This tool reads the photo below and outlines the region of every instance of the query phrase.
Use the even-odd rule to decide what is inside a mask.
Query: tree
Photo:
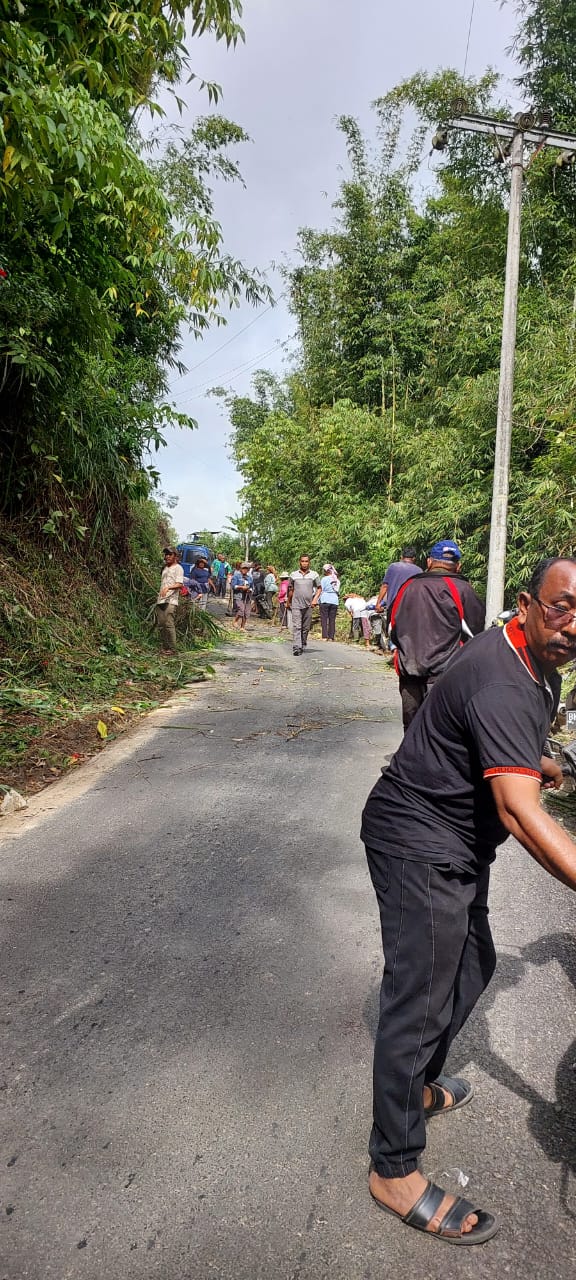
[[[576,127],[576,6],[572,0],[515,0],[515,7],[520,20],[513,47],[521,69],[515,83],[523,90],[528,104],[551,111],[556,128],[570,132]]]
[[[465,96],[469,110],[509,115],[493,73],[465,83],[455,71],[413,76],[377,103],[375,154],[352,122],[344,121],[350,166],[336,202],[334,224],[325,231],[302,231],[299,240],[300,259],[287,273],[300,336],[300,357],[284,388],[290,402],[252,397],[227,400],[236,460],[244,479],[243,500],[250,505],[269,555],[290,564],[301,548],[338,564],[346,586],[374,590],[383,567],[407,541],[415,543],[421,556],[439,536],[454,536],[465,545],[465,569],[480,588],[484,583],[489,530],[506,237],[508,175],[489,139],[451,134],[449,147],[438,162],[435,187],[423,201],[411,190],[424,137],[452,113],[454,97]],[[527,215],[523,227],[511,487],[508,586],[512,597],[542,554],[572,551],[576,433],[574,363],[575,326],[574,219],[554,159],[536,153],[527,171]],[[540,14],[524,68],[544,75],[552,5],[533,1],[522,6],[525,16]],[[398,157],[397,138],[405,136],[408,113],[419,120],[408,152]],[[576,16],[576,0],[565,5],[569,20]],[[572,49],[562,65],[570,78]]]
[[[152,92],[162,81],[174,86],[188,60],[184,37],[187,17],[195,34],[206,30],[231,43],[240,37],[238,0],[172,0],[160,10],[155,0],[145,0],[121,12],[111,0],[87,10],[70,0],[49,7],[33,3],[17,7],[14,21],[0,21],[0,142],[3,146],[0,218],[3,276],[0,280],[0,363],[3,403],[0,443],[0,513],[33,519],[36,527],[68,544],[86,534],[94,541],[114,537],[115,523],[126,527],[125,503],[146,494],[158,478],[148,454],[163,445],[162,424],[194,425],[187,415],[176,413],[167,402],[168,371],[179,368],[179,333],[184,321],[199,336],[210,323],[223,323],[223,306],[270,297],[263,280],[226,254],[210,196],[210,179],[240,180],[239,169],[227,152],[247,138],[241,129],[218,116],[199,120],[189,132],[174,131],[145,145],[135,129],[134,112],[144,107],[155,110]],[[3,0],[3,14],[13,16],[14,6]]]

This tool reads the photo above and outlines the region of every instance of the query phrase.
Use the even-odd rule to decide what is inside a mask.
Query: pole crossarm
[[[522,133],[524,142],[539,145],[545,144],[563,150],[576,149],[576,135],[564,133],[553,130],[546,126],[531,128],[523,128],[521,123],[504,121],[495,118],[472,115],[463,115],[447,121],[446,127],[471,132],[512,140],[518,133]]]

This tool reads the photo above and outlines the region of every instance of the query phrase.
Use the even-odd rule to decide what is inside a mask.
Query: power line
[[[256,357],[230,369],[187,390],[184,398],[193,393],[199,392],[208,387],[214,386],[216,382],[226,382],[230,381],[232,375],[239,376],[254,364],[261,360],[266,358],[272,352],[285,340],[278,339],[271,347]],[[176,398],[181,400],[181,396]]]
[[[173,398],[181,404],[185,404],[194,399],[199,398],[198,394],[207,388],[213,386],[217,383],[230,383],[235,381],[250,369],[266,358],[279,348],[287,345],[289,339],[278,339],[269,349],[261,353],[255,358],[222,374],[199,385],[190,389],[184,398],[180,397]]]
[[[253,325],[272,309],[285,295],[281,294],[274,302],[270,304],[262,311],[251,320],[240,330],[217,348],[209,355],[181,376],[181,380],[191,375],[221,351],[235,341],[241,336]]]
[[[475,9],[475,0],[472,0],[470,17],[467,40],[463,74],[463,80],[466,76],[472,29]]]

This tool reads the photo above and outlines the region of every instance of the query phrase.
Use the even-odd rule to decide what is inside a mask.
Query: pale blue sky
[[[472,0],[403,0],[402,4],[374,0],[244,0],[245,45],[230,52],[206,38],[196,44],[193,57],[196,73],[220,83],[224,91],[218,110],[244,127],[253,141],[237,151],[247,189],[223,185],[217,192],[217,214],[224,230],[226,251],[265,271],[277,296],[283,285],[272,264],[292,255],[300,226],[326,227],[332,218],[331,204],[342,176],[343,143],[333,121],[343,112],[357,117],[368,134],[374,125],[369,103],[418,70],[434,71],[441,66],[464,67]],[[210,386],[224,385],[240,395],[249,392],[251,373],[260,366],[283,372],[295,324],[281,301],[277,307],[260,316],[247,305],[230,312],[227,328],[214,329],[201,343],[184,336],[183,357],[189,374],[172,382],[172,399],[195,416],[200,426],[195,432],[168,431],[168,447],[153,459],[161,471],[163,491],[180,499],[171,516],[181,538],[199,528],[220,529],[240,507],[236,496],[241,481],[228,457],[226,439],[230,428],[216,401],[205,395]],[[501,6],[498,0],[475,0],[467,70],[478,75],[490,64],[507,76],[515,74],[505,52],[515,31],[512,4]],[[208,103],[192,85],[181,91],[190,106],[190,116],[210,113]]]

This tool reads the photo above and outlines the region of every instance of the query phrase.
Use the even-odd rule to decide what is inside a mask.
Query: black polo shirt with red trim
[[[541,779],[540,763],[545,741],[558,706],[561,683],[558,673],[545,677],[526,644],[523,629],[515,618],[504,629],[495,628],[469,641],[434,685],[408,729],[400,747],[372,791],[363,812],[361,838],[367,846],[388,854],[474,872],[493,860],[496,848],[509,835],[498,817],[489,778],[501,774],[512,773]]]

